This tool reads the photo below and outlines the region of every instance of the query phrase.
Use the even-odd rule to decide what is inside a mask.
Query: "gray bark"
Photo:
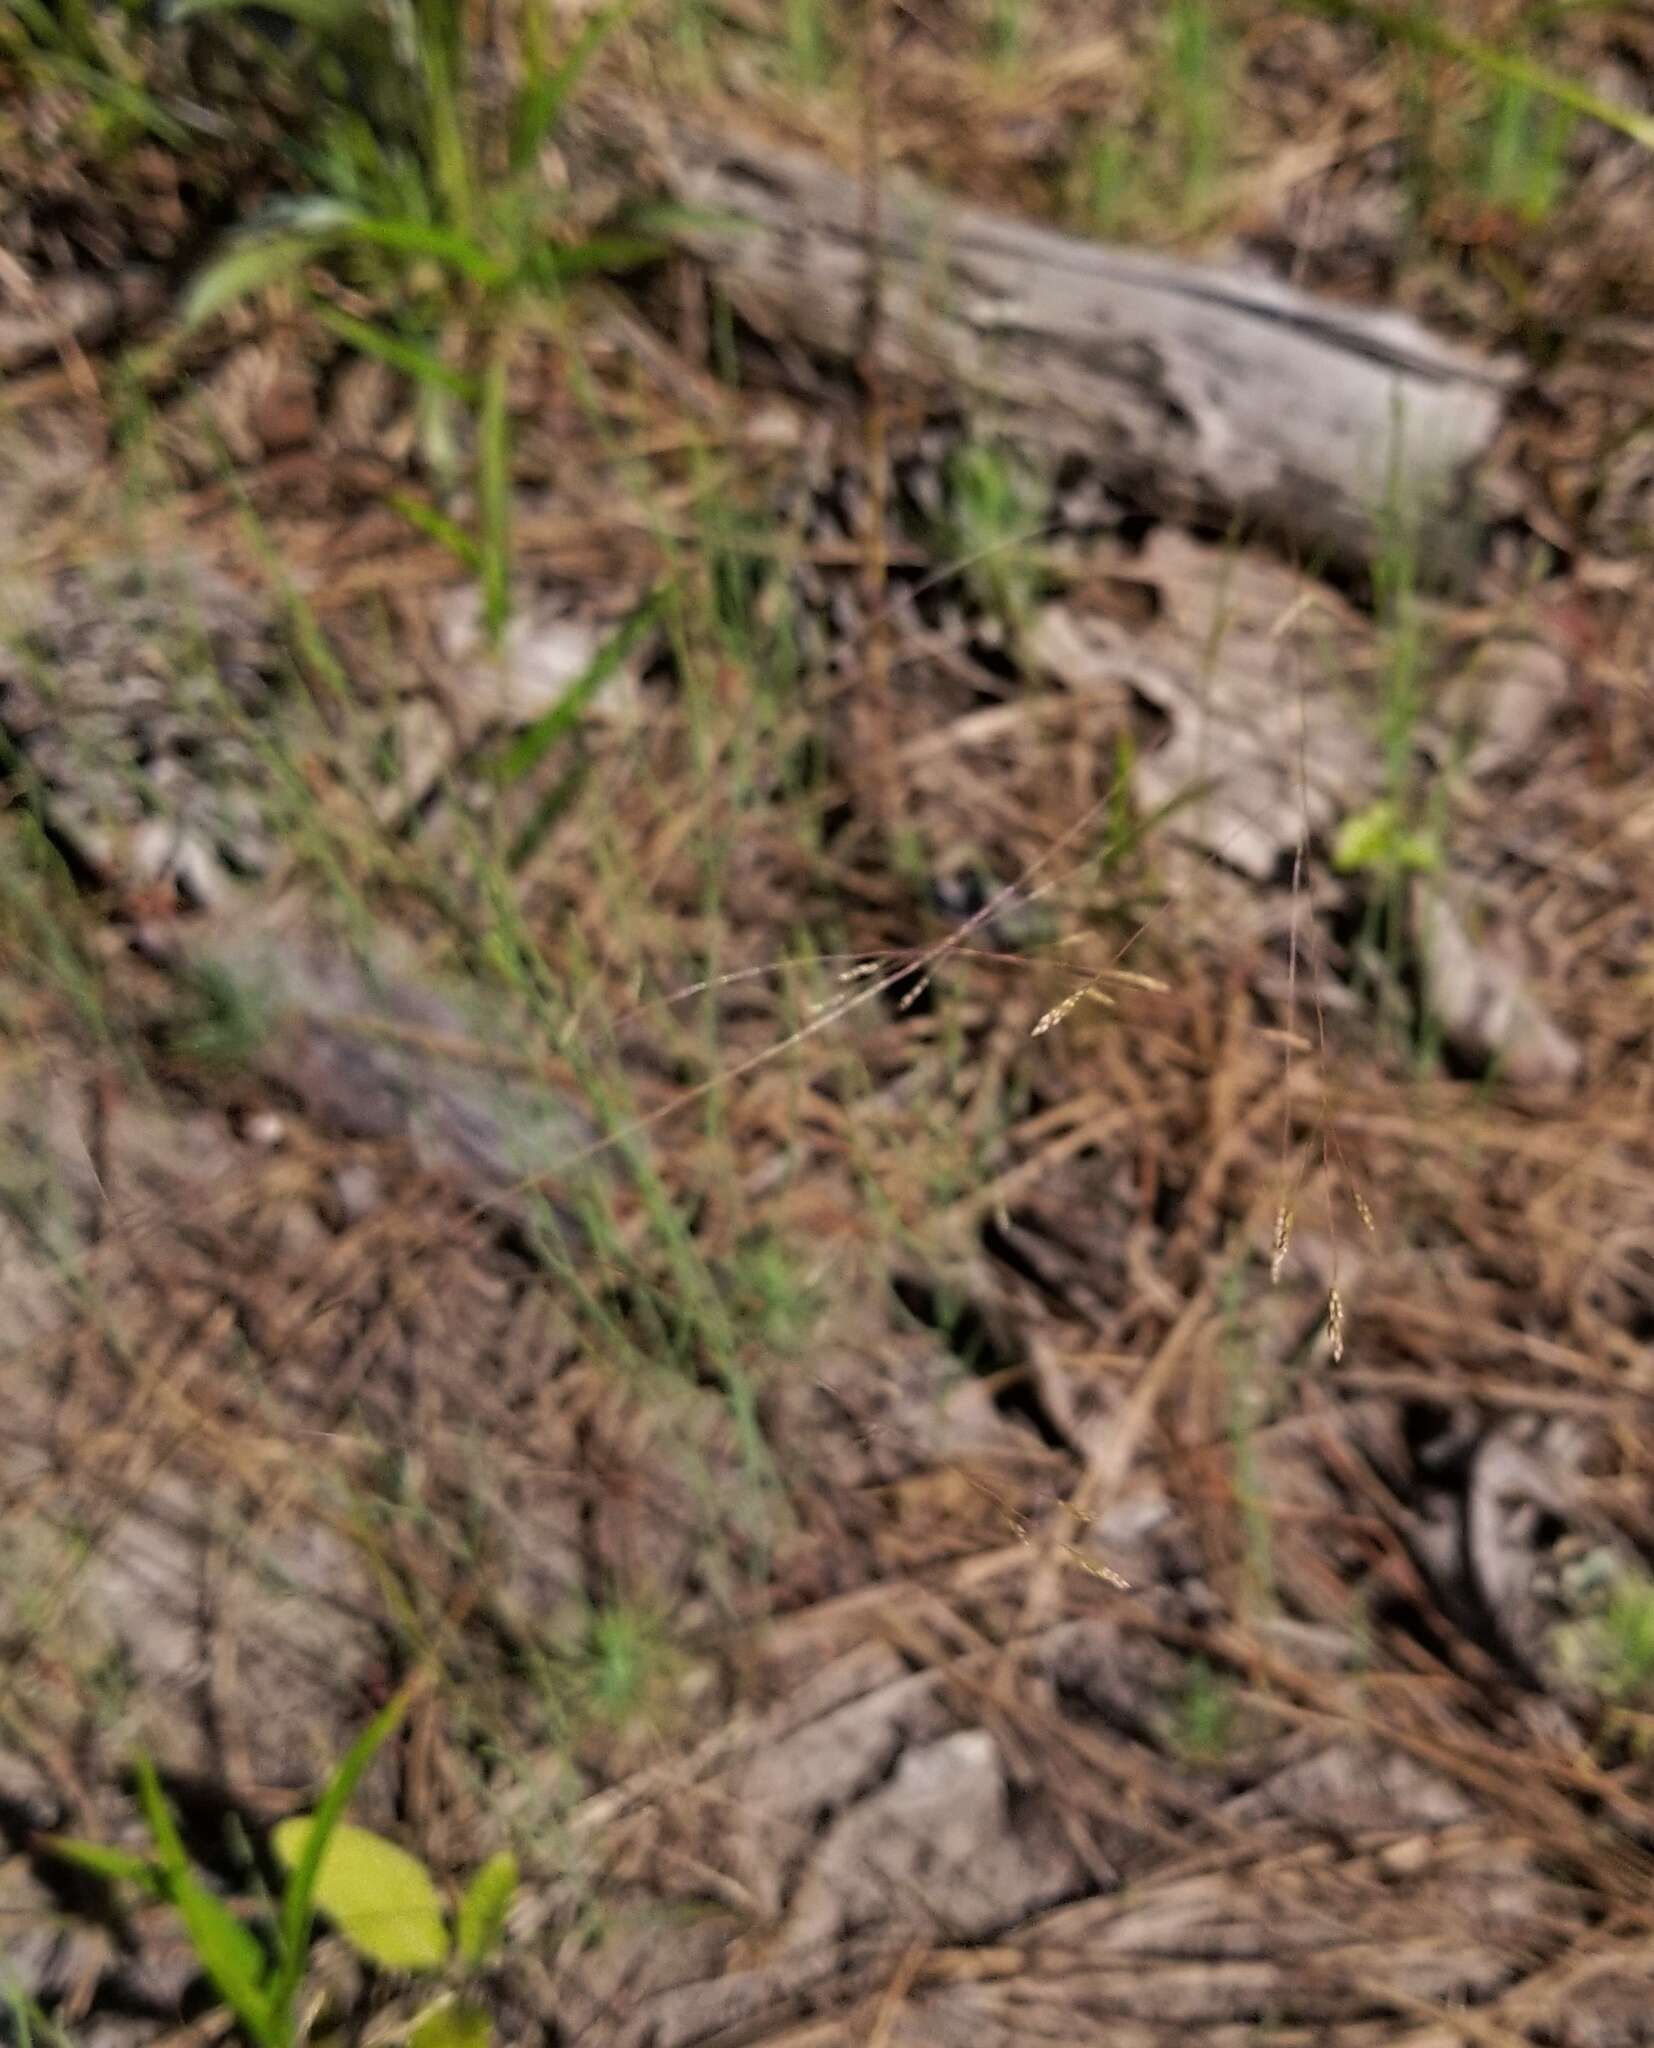
[[[1261,276],[1119,249],[959,205],[903,176],[891,175],[883,192],[881,367],[892,376],[942,390],[1035,444],[1088,457],[1106,479],[1149,509],[1174,518],[1241,522],[1272,535],[1311,563],[1368,564],[1381,543],[1385,513],[1406,507],[1419,519],[1424,566],[1437,574],[1468,561],[1475,541],[1475,474],[1500,422],[1510,371],[1442,343],[1409,317],[1328,303]],[[688,232],[690,245],[713,264],[739,310],[760,329],[842,358],[859,351],[866,275],[857,182],[805,152],[677,129],[662,152],[676,199],[719,220]]]

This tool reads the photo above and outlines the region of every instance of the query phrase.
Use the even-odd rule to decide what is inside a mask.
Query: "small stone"
[[[755,448],[778,450],[790,450],[799,446],[803,436],[803,425],[796,407],[777,401],[757,406],[745,420],[743,432],[748,445]]]
[[[349,1223],[361,1222],[381,1204],[383,1190],[379,1175],[367,1163],[357,1162],[338,1169],[333,1176],[334,1192],[345,1220]]]
[[[246,1142],[262,1149],[276,1149],[287,1140],[287,1122],[277,1113],[268,1109],[252,1112],[244,1121],[241,1128],[243,1137]]]
[[[1379,1852],[1377,1862],[1384,1875],[1391,1878],[1416,1877],[1429,1867],[1438,1852],[1437,1845],[1429,1834],[1411,1835],[1387,1846]]]

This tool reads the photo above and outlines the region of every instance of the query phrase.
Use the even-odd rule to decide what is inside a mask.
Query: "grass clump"
[[[1025,632],[1047,583],[1035,541],[1040,527],[1040,494],[1027,466],[1005,446],[992,440],[972,438],[953,451],[946,467],[944,508],[936,540],[940,554],[960,564],[960,576],[968,594],[1013,637]]]
[[[1216,1763],[1230,1752],[1235,1738],[1235,1698],[1233,1681],[1199,1657],[1188,1665],[1184,1683],[1174,1705],[1172,1741],[1176,1753],[1189,1762]]]
[[[834,30],[826,0],[783,0],[783,28],[788,72],[793,80],[806,89],[819,89],[830,81],[838,67],[839,57]]]
[[[272,1833],[271,1848],[285,1878],[263,1939],[196,1873],[154,1768],[145,1757],[137,1765],[138,1792],[153,1845],[146,1856],[64,1837],[48,1842],[50,1852],[107,1883],[127,1886],[176,1913],[203,1972],[254,2048],[289,2048],[308,2037],[312,2026],[301,2001],[314,1919],[322,1913],[365,1960],[389,1971],[418,1976],[472,1977],[488,1963],[501,1942],[518,1875],[515,1857],[504,1851],[483,1863],[465,1890],[451,1928],[434,1881],[418,1858],[342,1817],[368,1766],[399,1725],[412,1699],[409,1685],[375,1718],[342,1759],[315,1811],[283,1820]],[[449,1987],[436,1995],[413,2020],[409,2040],[426,2048],[484,2048],[493,2036],[487,2014]]]
[[[1600,1553],[1586,1560],[1576,1575],[1591,1611],[1555,1631],[1552,1647],[1562,1674],[1610,1705],[1630,1709],[1654,1707],[1654,1578],[1644,1573],[1618,1570]]]
[[[1609,1690],[1621,1699],[1645,1701],[1654,1696],[1654,1578],[1626,1577],[1616,1586],[1603,1622],[1603,1636],[1607,1655]]]
[[[197,1065],[232,1071],[247,1066],[268,1040],[274,1023],[268,996],[210,960],[193,964],[184,976],[175,1012],[164,1027],[163,1041],[168,1054]]]
[[[582,227],[570,196],[546,172],[542,158],[588,66],[625,9],[600,11],[556,56],[543,46],[542,14],[524,0],[499,48],[515,52],[515,83],[502,94],[484,80],[461,0],[343,0],[323,8],[288,0],[286,8],[313,49],[327,97],[300,154],[309,192],[275,201],[197,274],[181,309],[187,327],[203,323],[243,298],[282,282],[298,285],[316,317],[350,348],[383,361],[411,380],[418,392],[421,452],[439,486],[457,486],[468,466],[473,508],[467,518],[438,503],[403,499],[399,508],[427,534],[448,547],[481,581],[487,630],[497,640],[509,615],[511,556],[509,376],[518,346],[531,327],[553,320],[572,287],[652,259],[659,247],[642,216]],[[187,0],[189,15],[240,11],[246,0]]]
[[[1482,126],[1474,171],[1474,188],[1489,205],[1515,214],[1524,225],[1539,226],[1552,216],[1565,195],[1568,181],[1568,151],[1579,119],[1573,109],[1543,96],[1527,81],[1503,77],[1492,87],[1488,114]]]
[[[69,90],[81,96],[80,137],[99,156],[117,157],[146,138],[179,148],[191,141],[191,128],[181,112],[163,103],[147,79],[142,29],[136,8],[98,6],[94,0],[9,0],[0,13],[0,60],[11,64],[34,87]]]
[[[1097,234],[1147,235],[1164,228],[1186,233],[1205,225],[1212,212],[1225,161],[1225,136],[1234,66],[1230,39],[1210,0],[1173,0],[1162,19],[1150,58],[1141,119],[1136,123],[1117,122],[1095,135],[1080,159],[1079,207],[1086,226]]]

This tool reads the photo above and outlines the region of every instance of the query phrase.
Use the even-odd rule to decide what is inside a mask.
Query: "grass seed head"
[[[1093,1001],[1106,1008],[1116,1007],[1111,998],[1092,982],[1073,991],[1041,1016],[1034,1026],[1030,1036],[1039,1037],[1064,1022],[1083,1001]]]
[[[1270,1274],[1272,1285],[1279,1283],[1289,1248],[1294,1217],[1292,1207],[1283,1201],[1277,1211],[1272,1242],[1272,1254]]]

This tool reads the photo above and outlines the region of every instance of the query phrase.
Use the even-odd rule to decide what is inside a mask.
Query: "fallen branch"
[[[1387,515],[1408,507],[1417,520],[1421,559],[1443,576],[1474,557],[1476,474],[1499,425],[1511,372],[1437,340],[1409,317],[1326,303],[1262,276],[1131,252],[954,204],[910,178],[891,176],[882,199],[880,365],[889,375],[984,409],[1005,429],[1053,451],[1087,456],[1107,482],[1150,510],[1180,520],[1246,524],[1283,542],[1310,563],[1366,565],[1383,543]],[[863,344],[866,252],[859,194],[854,180],[806,152],[680,128],[653,142],[674,198],[716,224],[686,229],[687,244],[712,265],[738,308],[758,329],[851,362]]]

